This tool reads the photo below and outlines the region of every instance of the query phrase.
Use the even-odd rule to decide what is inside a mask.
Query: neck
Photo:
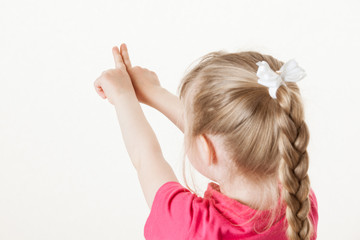
[[[233,179],[230,181],[225,181],[219,182],[220,191],[225,195],[240,202],[241,203],[250,207],[257,210],[266,210],[274,207],[277,203],[279,195],[278,188],[278,182],[273,180],[266,180],[260,183],[254,183],[247,180],[243,178],[238,177],[237,179]]]

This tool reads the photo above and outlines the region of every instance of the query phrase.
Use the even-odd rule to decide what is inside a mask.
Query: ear
[[[200,137],[201,144],[203,149],[206,154],[206,159],[208,159],[207,163],[209,166],[217,163],[216,154],[216,152],[214,146],[212,142],[205,134],[202,134],[198,137]]]

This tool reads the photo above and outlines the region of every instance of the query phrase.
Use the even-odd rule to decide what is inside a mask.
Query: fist
[[[131,78],[132,84],[134,88],[136,95],[137,99],[142,103],[149,105],[153,98],[157,97],[157,93],[156,91],[162,88],[160,82],[156,73],[145,68],[139,67],[141,66],[136,66],[132,67],[127,47],[125,44],[120,46],[120,55],[121,55],[128,72]]]
[[[160,89],[161,87],[160,82],[156,73],[145,68],[139,67],[140,66],[135,66],[128,71],[131,78],[134,89],[137,97],[140,102],[145,104],[150,105],[152,98],[157,97],[156,94],[156,90]]]
[[[115,69],[110,69],[103,71],[101,75],[95,80],[94,85],[95,89],[99,96],[103,98],[108,100],[111,104],[115,105],[117,99],[120,95],[129,93],[132,94],[136,94],[134,89],[129,75],[127,71],[126,67],[119,50],[115,45],[112,49],[115,65]]]

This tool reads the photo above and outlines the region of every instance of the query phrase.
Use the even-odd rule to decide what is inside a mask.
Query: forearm
[[[184,132],[184,108],[178,97],[170,92],[164,88],[157,88],[156,92],[149,103],[149,107],[150,106],[156,109],[162,113],[170,120],[183,132]]]
[[[159,156],[162,155],[161,149],[159,143],[153,130],[146,119],[144,114],[138,101],[135,94],[128,94],[119,96],[115,104],[114,104],[116,111],[124,142],[128,153],[135,168],[138,170],[141,164],[142,160],[155,155]],[[153,158],[157,159],[161,160],[161,158]]]

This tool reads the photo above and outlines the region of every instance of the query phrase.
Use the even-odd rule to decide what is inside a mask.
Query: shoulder
[[[144,233],[146,239],[168,239],[176,234],[177,239],[187,239],[188,235],[190,232],[191,226],[197,218],[197,212],[207,210],[203,206],[203,203],[207,201],[193,193],[190,190],[182,186],[179,182],[170,181],[163,184],[156,193],[150,213],[145,224]]]
[[[191,207],[193,202],[200,202],[204,199],[198,196],[194,193],[193,193],[178,182],[172,181],[164,183],[157,191],[154,200],[155,206],[151,207],[151,212],[155,211],[160,208],[160,209],[164,207],[165,203],[167,207],[171,207],[171,211],[176,211],[180,209],[177,207]]]
[[[311,204],[311,209],[310,213],[312,214],[315,219],[315,216],[317,221],[318,216],[318,204],[316,196],[314,191],[311,187],[310,189],[309,197]]]
[[[311,203],[311,207],[309,212],[309,216],[313,224],[313,226],[315,234],[315,240],[316,238],[317,233],[318,217],[319,219],[318,212],[318,204],[316,196],[314,191],[311,187],[310,189],[309,198]]]
[[[188,189],[183,186],[178,182],[174,181],[169,181],[160,186],[160,187],[156,193],[155,198],[160,198],[162,195],[171,193],[172,194],[184,193],[183,197],[184,196],[189,196],[192,194],[189,189]],[[195,193],[194,195],[196,196]]]

